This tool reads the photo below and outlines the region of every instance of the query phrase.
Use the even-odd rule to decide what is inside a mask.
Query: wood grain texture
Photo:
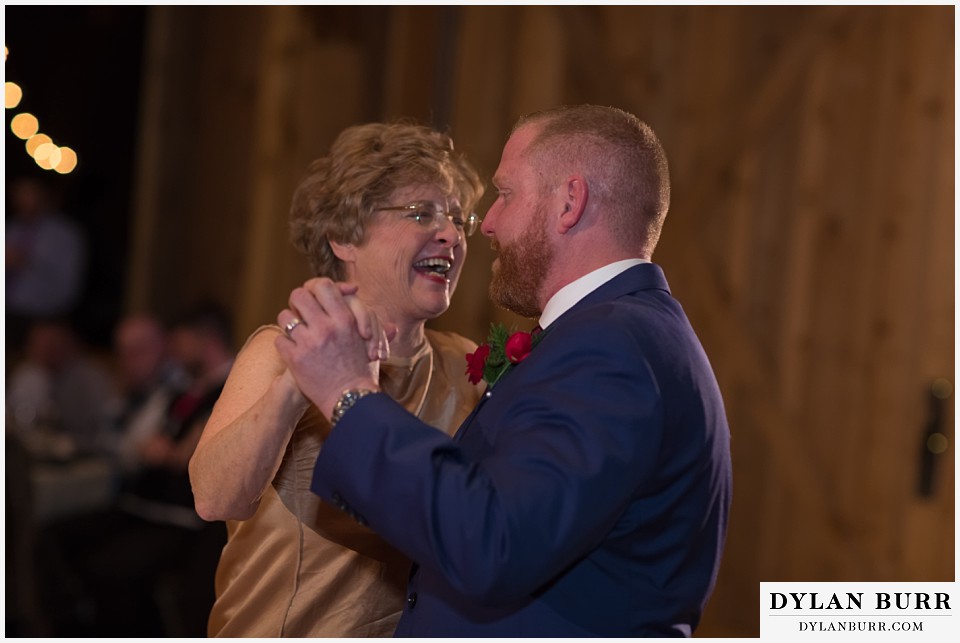
[[[302,6],[251,10],[156,8],[145,86],[162,103],[147,110],[141,138],[140,183],[130,304],[165,307],[209,288],[227,297],[239,315],[241,336],[272,317],[306,271],[287,245],[285,225],[290,193],[307,161],[321,154],[344,126],[365,120],[406,116],[427,122],[439,118],[487,179],[494,173],[507,130],[521,113],[561,103],[611,104],[635,112],[660,134],[672,164],[673,202],[656,257],[702,338],[722,385],[734,438],[735,496],[724,566],[699,636],[758,636],[758,582],[801,580],[952,581],[954,541],[953,397],[946,401],[949,450],[938,458],[933,496],[916,493],[930,383],[954,374],[954,33],[951,7],[843,6],[748,7],[504,6],[338,8]],[[483,237],[475,236],[452,308],[432,325],[481,341],[491,320],[525,327],[531,323],[494,308],[485,297],[492,255]],[[204,62],[187,69],[171,66],[186,45]],[[169,256],[185,247],[183,265],[173,271],[181,283],[167,284]],[[199,112],[170,130],[186,99],[196,99]],[[234,163],[209,165],[209,150],[225,147]],[[244,36],[245,53],[225,26]]]

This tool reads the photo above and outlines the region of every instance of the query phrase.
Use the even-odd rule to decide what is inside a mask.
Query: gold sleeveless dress
[[[216,601],[208,621],[209,637],[391,637],[401,614],[411,562],[375,534],[339,510],[322,502],[309,488],[315,462],[330,426],[315,407],[311,407],[297,425],[275,478],[262,497],[257,513],[247,521],[227,521],[228,541],[223,550],[215,579]],[[483,388],[469,383],[465,373],[465,355],[477,346],[456,334],[427,330],[424,348],[413,358],[392,358],[381,364],[381,388],[427,423],[452,434],[477,403]]]

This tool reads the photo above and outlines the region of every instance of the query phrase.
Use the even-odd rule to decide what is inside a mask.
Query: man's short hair
[[[587,178],[592,198],[598,199],[616,234],[628,249],[651,255],[658,241],[670,202],[670,180],[666,153],[651,127],[632,114],[617,108],[592,105],[575,105],[558,107],[529,114],[519,120],[512,131],[531,125],[538,129],[526,152],[533,157],[548,181],[563,180],[556,174],[576,170]]]

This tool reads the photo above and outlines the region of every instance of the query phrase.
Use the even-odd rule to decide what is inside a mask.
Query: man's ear
[[[557,230],[560,234],[564,234],[575,227],[582,219],[588,199],[589,191],[586,180],[581,176],[569,176],[562,185],[563,203],[563,210],[557,220]]]
[[[342,261],[346,263],[352,263],[356,261],[356,246],[351,243],[343,243],[327,239],[335,256]]]

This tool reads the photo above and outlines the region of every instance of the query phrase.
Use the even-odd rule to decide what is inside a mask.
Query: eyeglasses
[[[377,209],[384,211],[407,211],[404,217],[415,221],[425,229],[436,230],[442,227],[445,219],[449,220],[458,231],[469,237],[475,232],[481,221],[480,217],[475,213],[469,213],[465,217],[461,209],[457,208],[445,211],[436,203],[428,201],[422,201],[406,205],[382,207]]]

